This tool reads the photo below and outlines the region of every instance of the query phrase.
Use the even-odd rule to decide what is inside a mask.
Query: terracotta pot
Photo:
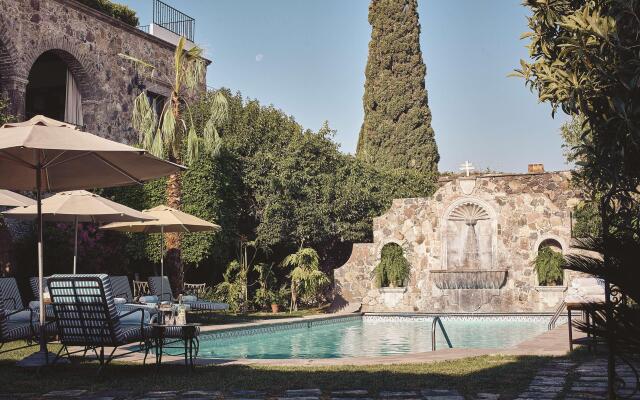
[[[274,303],[275,304],[271,304],[271,307],[272,313],[278,313],[279,311],[279,305]]]

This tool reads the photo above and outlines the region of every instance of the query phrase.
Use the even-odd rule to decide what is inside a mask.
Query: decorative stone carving
[[[431,279],[439,289],[500,289],[505,285],[507,277],[507,270],[479,271],[459,271],[437,270],[431,270]]]
[[[473,192],[475,188],[476,184],[476,178],[474,177],[462,177],[458,178],[458,183],[461,190],[463,194],[467,195],[471,195]]]

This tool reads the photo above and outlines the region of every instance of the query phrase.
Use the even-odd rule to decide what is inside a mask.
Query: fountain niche
[[[466,201],[455,207],[445,218],[444,224],[445,232],[443,236],[444,246],[444,258],[446,269],[431,271],[432,280],[439,289],[498,289],[505,285],[507,274],[506,270],[495,269],[495,224],[485,207],[472,201]]]

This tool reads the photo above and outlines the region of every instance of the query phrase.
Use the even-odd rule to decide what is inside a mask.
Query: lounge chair
[[[39,281],[38,277],[31,277],[29,280],[30,288],[31,288],[34,300],[29,302],[28,307],[38,313],[39,313],[39,300],[40,294],[39,285]],[[47,303],[45,310],[45,314],[47,318],[53,319],[54,316],[52,307]],[[47,292],[47,277],[43,277],[44,287]]]
[[[150,291],[151,291],[152,295],[157,296],[161,302],[174,302],[179,301],[173,297],[170,282],[166,276],[161,277],[155,276],[148,279]],[[200,300],[195,296],[185,296],[183,298],[183,303],[189,306],[190,309],[194,311],[209,311],[228,310],[228,304],[224,303],[219,303]]]
[[[37,343],[37,328],[38,314],[29,308],[25,308],[15,278],[0,278],[0,351],[5,343],[20,340],[27,340],[27,345],[0,352],[0,354],[29,347]]]
[[[127,312],[136,309],[144,309],[153,315],[157,313],[157,309],[154,305],[137,303],[132,293],[130,284],[127,276],[109,276],[117,309],[121,312]]]
[[[115,358],[130,354],[138,350],[134,350],[115,355],[115,351],[122,346],[137,343],[145,344],[144,348],[148,350],[150,314],[146,310],[136,309],[123,313],[116,310],[111,282],[106,274],[80,274],[78,275],[54,275],[48,279],[48,286],[53,308],[57,330],[62,346],[56,357],[56,361],[64,353],[69,357],[73,354],[84,352],[84,356],[88,350],[94,351],[100,363],[100,370]],[[70,346],[80,346],[81,350],[70,352]],[[105,347],[112,347],[110,354],[105,358]]]

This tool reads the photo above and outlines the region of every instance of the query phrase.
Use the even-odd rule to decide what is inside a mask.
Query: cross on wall
[[[466,172],[466,177],[470,176],[470,172],[473,170],[475,170],[475,167],[469,161],[465,161],[465,163],[461,164],[461,166],[459,169]]]

